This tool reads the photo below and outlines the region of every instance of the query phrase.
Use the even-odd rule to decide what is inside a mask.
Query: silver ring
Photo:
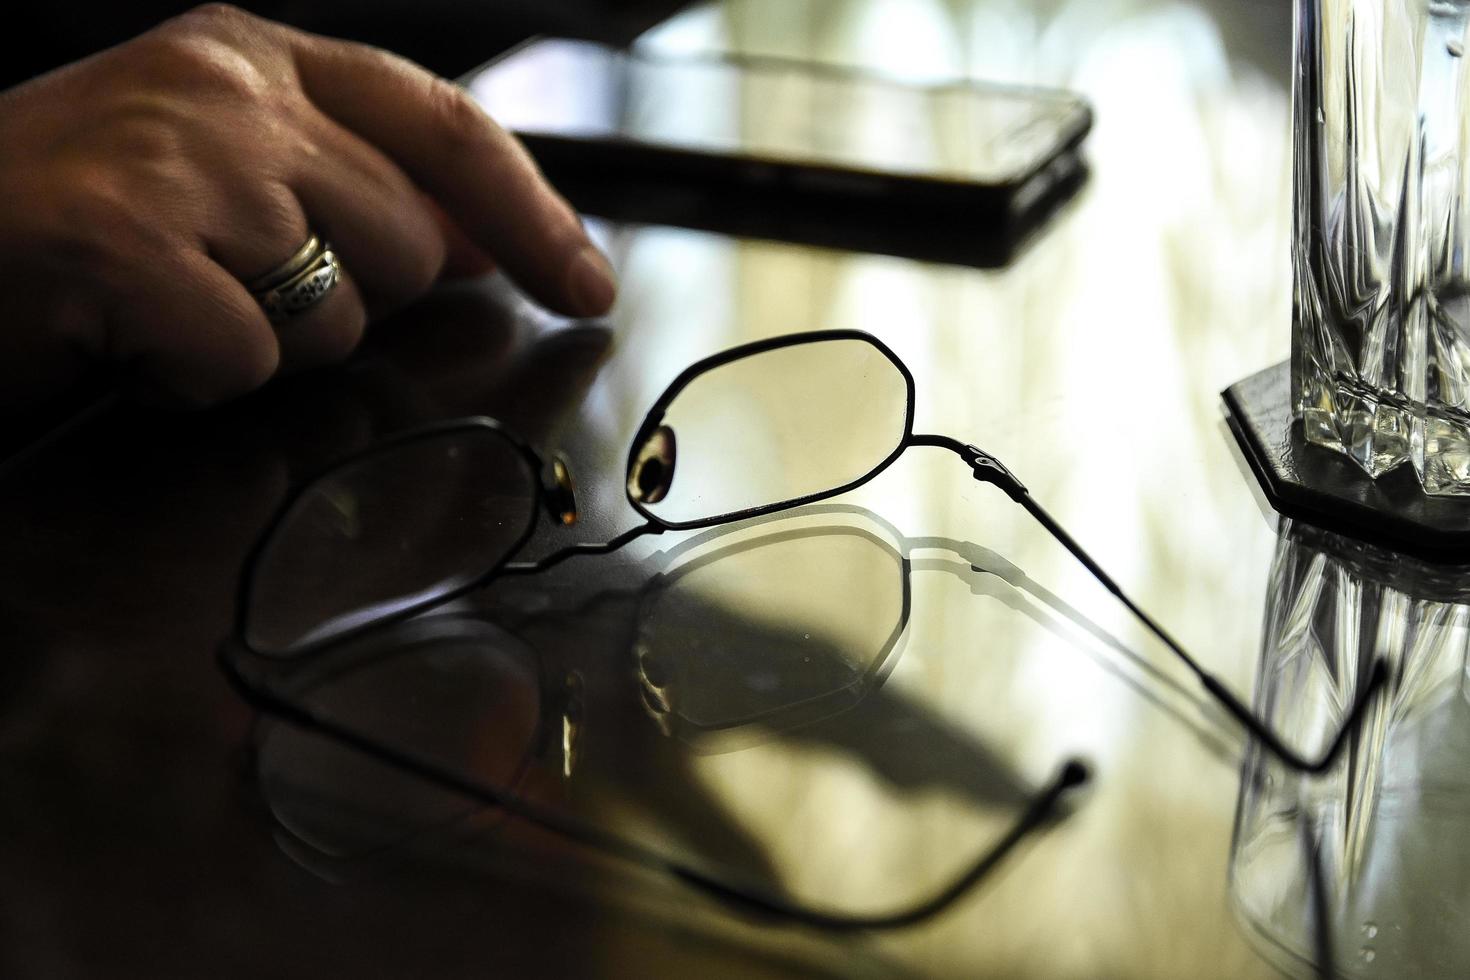
[[[288,260],[269,272],[245,284],[259,303],[272,323],[280,323],[311,308],[324,299],[341,280],[340,262],[329,244],[313,234]]]

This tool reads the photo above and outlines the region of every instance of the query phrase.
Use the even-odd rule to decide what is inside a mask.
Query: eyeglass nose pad
[[[627,487],[629,498],[634,502],[648,504],[657,503],[665,498],[672,484],[677,456],[676,441],[673,430],[668,425],[661,425],[653,430],[640,448],[629,469]]]
[[[554,484],[546,489],[546,505],[554,518],[566,527],[575,524],[579,515],[575,497],[575,488],[568,465],[563,457],[557,455],[550,460]]]

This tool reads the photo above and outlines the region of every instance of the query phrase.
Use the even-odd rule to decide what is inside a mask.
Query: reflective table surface
[[[1322,907],[1335,968],[1349,976],[1462,975],[1465,856],[1458,823],[1466,614],[1459,572],[1409,563],[1276,518],[1265,506],[1220,414],[1219,390],[1287,355],[1290,317],[1288,11],[1266,3],[1037,2],[767,3],[694,8],[646,40],[677,51],[730,49],[861,64],[916,78],[961,75],[1072,86],[1094,102],[1089,181],[1007,267],[985,269],[589,217],[623,279],[619,302],[606,322],[570,324],[543,314],[498,279],[446,287],[378,331],[350,365],[286,380],[236,405],[190,417],[112,406],[0,471],[0,967],[3,976],[772,976],[1225,977],[1314,976],[1313,907]],[[871,483],[822,505],[723,528],[644,537],[620,552],[501,581],[430,615],[297,662],[249,664],[275,691],[646,846],[832,910],[873,911],[940,889],[1001,834],[1065,758],[1087,759],[1093,782],[947,912],[904,930],[834,934],[773,922],[563,840],[245,708],[217,667],[244,556],[292,485],[384,435],[438,419],[492,415],[571,466],[582,519],[570,530],[543,525],[527,557],[576,541],[602,542],[640,522],[624,493],[627,449],[648,406],[688,363],[740,342],[825,327],[867,330],[893,349],[915,376],[915,431],[945,433],[994,453],[1156,620],[1293,742],[1311,748],[1375,653],[1390,659],[1395,679],[1341,766],[1310,782],[1268,765],[1184,668],[1020,508],[941,449],[912,447]]]

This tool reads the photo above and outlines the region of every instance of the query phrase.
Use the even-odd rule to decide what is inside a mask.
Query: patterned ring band
[[[331,246],[313,234],[291,258],[266,274],[246,284],[273,323],[280,323],[311,308],[327,296],[341,279],[341,265]]]

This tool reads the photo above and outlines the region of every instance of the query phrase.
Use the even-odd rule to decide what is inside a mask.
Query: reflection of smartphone
[[[802,197],[839,201],[965,208],[966,219],[989,217],[1004,225],[1022,216],[1081,169],[1077,148],[1091,125],[1091,110],[1081,98],[1071,93],[971,83],[917,86],[854,71],[772,59],[720,58],[672,59],[629,54],[581,41],[533,40],[466,76],[462,81],[492,116],[519,135],[553,179],[586,175],[695,180],[739,189],[799,192]]]

